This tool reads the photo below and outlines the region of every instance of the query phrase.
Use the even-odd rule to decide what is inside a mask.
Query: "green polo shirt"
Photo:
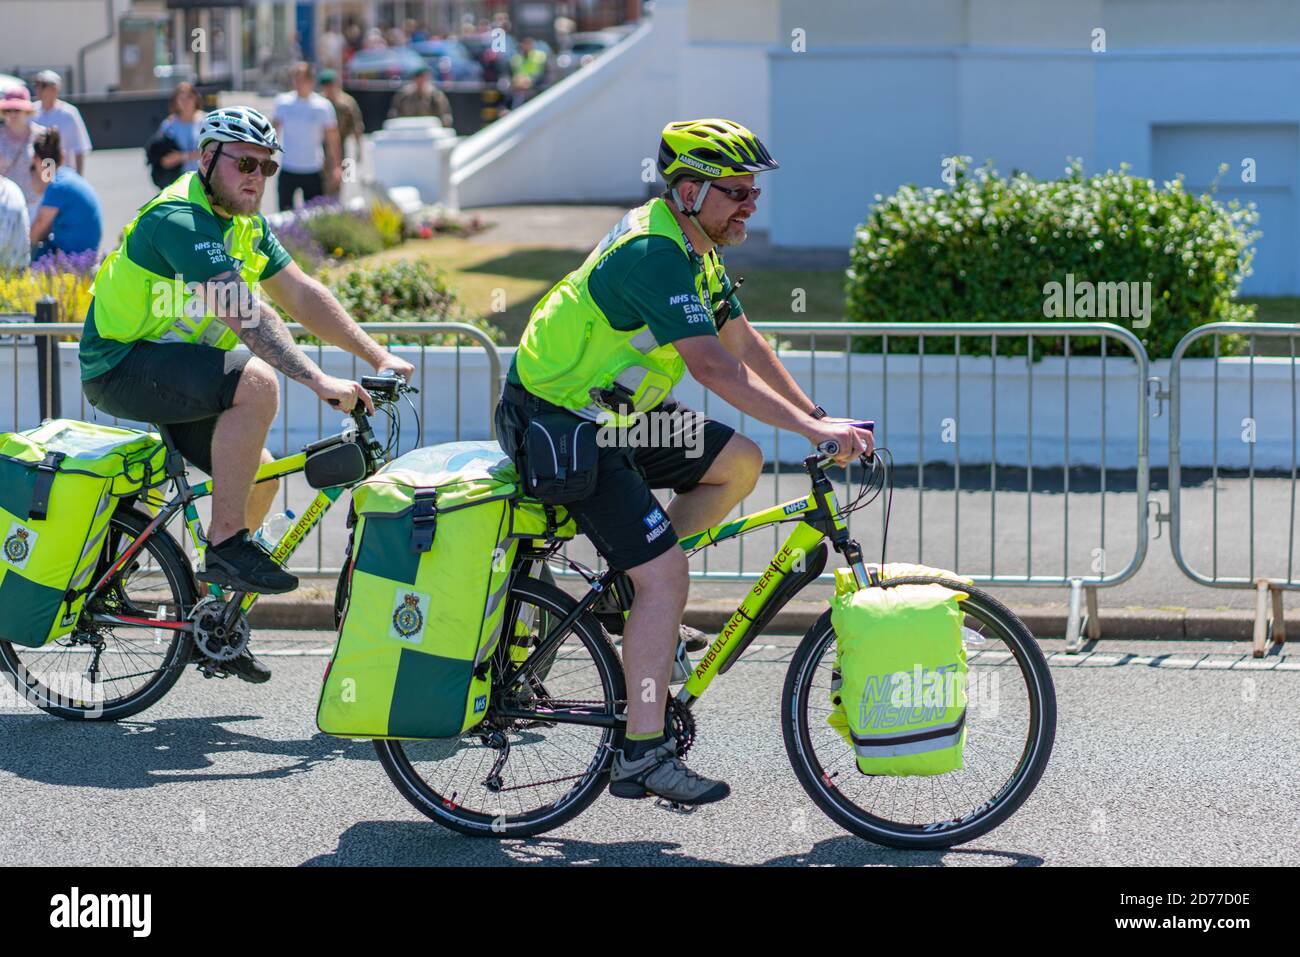
[[[134,263],[160,276],[179,276],[186,282],[204,283],[226,271],[238,272],[239,266],[226,249],[224,238],[234,221],[205,212],[187,201],[157,205],[143,215],[127,241],[126,255]],[[93,299],[85,321],[80,348],[81,377],[83,381],[102,375],[118,364],[136,343],[100,337],[94,322]],[[261,278],[266,280],[291,262],[291,257],[269,229],[262,217],[263,235],[258,249],[269,260]]]
[[[615,329],[627,332],[649,327],[658,345],[697,336],[718,334],[711,314],[696,292],[695,276],[704,270],[701,257],[691,254],[689,259],[683,256],[681,248],[670,238],[658,235],[646,235],[629,241],[610,254],[589,274],[588,287],[591,297]],[[507,380],[515,385],[523,385],[512,360]],[[732,316],[740,315],[743,310],[736,294],[731,292]],[[724,289],[732,289],[732,282],[724,275]]]

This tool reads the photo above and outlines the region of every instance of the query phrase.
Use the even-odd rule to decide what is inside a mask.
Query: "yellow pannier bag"
[[[0,640],[36,648],[74,630],[102,550],[109,519],[121,497],[139,493],[165,481],[165,448],[158,435],[60,418],[23,432],[0,434],[0,609]]]
[[[964,615],[958,604],[967,595],[937,584],[858,588],[847,568],[837,571],[837,593],[831,603],[831,617],[838,644],[831,691],[832,713],[826,720],[853,747],[859,771],[869,775],[918,776],[943,774],[962,768],[966,737],[967,667],[962,631]],[[880,570],[882,578],[924,575],[962,580],[950,572],[918,566],[892,565]]]

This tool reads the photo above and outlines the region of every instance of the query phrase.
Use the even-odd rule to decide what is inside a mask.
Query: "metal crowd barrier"
[[[755,323],[761,333],[778,337],[777,353],[815,400],[834,413],[877,418],[877,444],[895,452],[897,483],[887,559],[946,565],[985,585],[1069,588],[1068,648],[1099,637],[1098,590],[1132,579],[1147,556],[1150,496],[1149,403],[1150,362],[1139,340],[1128,329],[1107,323],[1029,323]],[[1170,363],[1169,390],[1154,395],[1170,402],[1170,512],[1156,517],[1170,523],[1172,553],[1179,568],[1199,585],[1257,590],[1256,653],[1285,637],[1281,592],[1300,589],[1294,562],[1298,429],[1296,356],[1300,325],[1221,323],[1199,327],[1181,340]],[[431,442],[490,437],[503,371],[500,352],[483,331],[461,323],[375,323],[367,331],[409,335],[456,333],[455,347],[409,346],[422,390],[416,401],[421,428],[403,434],[402,450]],[[1211,571],[1198,572],[1186,556],[1183,426],[1187,351],[1207,336],[1214,339],[1212,428],[1215,452],[1210,467]],[[23,359],[32,343],[81,334],[81,323],[6,322],[0,326],[0,364],[12,373],[12,428],[31,427],[57,399],[55,349],[41,349],[47,367],[40,371]],[[692,388],[688,380],[677,390],[685,404],[729,422],[764,446],[769,469],[741,510],[748,512],[803,494],[807,485],[798,463],[808,451],[803,440],[755,422]],[[1248,445],[1244,468],[1220,467],[1218,440],[1222,410],[1255,424],[1265,400],[1276,418],[1264,420],[1275,434],[1279,375],[1287,377],[1289,468],[1257,474],[1255,445]],[[286,388],[269,447],[284,455],[332,430],[322,403]],[[1221,574],[1219,536],[1221,483],[1233,480],[1242,471],[1249,543],[1240,563],[1246,576]],[[767,543],[742,540],[707,549],[691,575],[695,580],[752,582],[770,554]],[[1254,528],[1257,507],[1273,517],[1287,548],[1284,573],[1258,574]],[[329,531],[317,536],[316,563],[292,569],[300,575],[327,577],[337,574],[343,539]],[[477,415],[478,400],[463,401],[462,339],[486,354],[471,373],[484,376],[486,415]],[[881,501],[878,524],[860,515],[853,528],[869,555],[878,554],[885,516]],[[337,352],[312,344],[307,352],[334,374],[357,376],[363,371],[352,357],[339,369]],[[290,418],[305,398],[315,404],[315,428],[295,434]],[[1248,336],[1248,356],[1220,356],[1220,337]],[[1270,358],[1256,355],[1256,337],[1287,340],[1288,352]],[[1094,479],[1081,489],[1078,449],[1090,443],[1097,462],[1084,468]],[[1271,369],[1272,400],[1257,390],[1256,370]],[[61,409],[64,416],[86,418],[94,413],[78,390],[80,406]],[[851,501],[861,475],[844,474],[841,501]],[[1128,561],[1117,572],[1108,568],[1115,537]],[[1230,397],[1219,380],[1239,382],[1244,364],[1244,396]],[[588,543],[574,543],[576,558],[600,562]],[[1078,355],[1079,339],[1098,340],[1096,355]],[[954,422],[951,438],[935,438],[936,421]],[[1115,419],[1129,422],[1130,437],[1110,435]],[[1042,357],[1044,339],[1064,344],[1057,355]],[[1009,497],[1022,514],[1008,520],[1001,507]],[[284,507],[304,493],[285,482]],[[861,340],[879,345],[873,354],[851,351]],[[937,540],[924,535],[937,524],[953,528]],[[983,356],[968,353],[976,338],[989,344]],[[1011,341],[1025,344],[1021,355],[1006,355]],[[1273,482],[1270,496],[1257,492],[1257,482]],[[807,342],[806,350],[779,341],[787,337]],[[1019,550],[1024,554],[1016,568],[1006,556]],[[987,424],[986,435],[977,436],[971,422]],[[987,493],[987,502],[966,495],[971,490]],[[289,324],[295,336],[309,334],[299,324]],[[1059,521],[1042,516],[1051,504]],[[1244,526],[1226,506],[1235,528]],[[948,344],[937,355],[934,339]]]
[[[833,414],[875,418],[877,445],[892,448],[897,476],[910,480],[915,499],[909,508],[896,488],[887,559],[945,564],[981,584],[1070,588],[1067,644],[1076,651],[1085,635],[1100,638],[1097,589],[1126,582],[1140,568],[1146,553],[1149,479],[1147,353],[1132,331],[1109,323],[757,323],[756,330],[778,337],[778,355],[810,396]],[[673,391],[684,404],[726,422],[760,443],[769,469],[739,511],[752,512],[807,493],[806,477],[798,464],[810,450],[801,438],[750,420],[687,380]],[[749,582],[757,580],[785,532],[775,527],[771,533],[707,548],[693,563],[694,580]],[[1082,439],[1093,442],[1097,493],[1084,502],[1072,483],[1071,459]],[[1135,425],[1131,462],[1118,468],[1108,460],[1108,410]],[[883,500],[856,516],[851,528],[869,556],[879,556],[885,513]],[[1131,526],[1127,564],[1115,571],[1107,555],[1115,547],[1106,525],[1126,508]],[[1005,513],[1023,503],[1023,518],[1012,519],[1023,535],[1024,556],[1017,570],[999,550],[1011,550],[998,535],[1010,525]],[[981,402],[987,409],[988,435],[982,443],[992,455],[963,454],[964,435],[981,416]],[[1048,505],[1059,505],[1059,551],[1047,556],[1042,528]],[[988,503],[962,503],[963,477],[978,479],[987,475]],[[951,522],[950,546],[935,556],[924,532],[936,522]],[[1009,466],[1008,438],[1013,418],[1023,426],[1023,456]],[[1005,392],[1009,378],[1022,378],[1025,409],[1011,408]],[[1117,470],[1131,483],[1132,504],[1114,505]],[[1100,340],[1100,358],[1074,355],[1071,345],[1081,339]],[[587,542],[577,542],[567,554],[599,567],[599,557]],[[1039,363],[1042,340],[1064,340],[1063,354]],[[955,419],[951,443],[938,440],[934,415]],[[995,362],[962,352],[977,338],[987,343]],[[1079,534],[1080,509],[1091,504],[1092,539]],[[838,492],[841,504],[851,500],[857,485],[847,473]],[[1087,408],[1090,402],[1103,410],[1099,416],[1071,415],[1072,404]],[[865,340],[879,345],[879,354],[853,353],[852,345]],[[808,340],[808,349],[785,349],[779,341],[786,336]],[[941,357],[925,345],[937,338],[953,343]],[[1006,356],[1011,341],[1024,343],[1026,355]],[[917,347],[911,355],[889,351],[905,340]],[[1122,375],[1106,357],[1131,359]],[[1044,410],[1055,413],[1050,435],[1041,421]]]
[[[1268,640],[1280,645],[1286,637],[1282,592],[1300,589],[1295,566],[1297,461],[1297,347],[1300,325],[1240,323],[1222,323],[1199,326],[1181,339],[1171,356],[1168,392],[1158,394],[1170,401],[1169,452],[1170,544],[1176,564],[1189,579],[1211,588],[1254,589],[1257,597],[1253,639],[1254,656],[1263,656]],[[1213,342],[1210,489],[1210,573],[1196,570],[1184,555],[1184,513],[1189,509],[1183,495],[1183,405],[1188,393],[1183,370],[1190,348],[1209,337]],[[1223,512],[1235,528],[1246,530],[1246,576],[1220,574],[1220,518]],[[1220,507],[1220,499],[1233,490],[1231,483],[1240,481],[1241,466],[1222,463],[1220,438],[1227,436],[1245,446],[1245,522],[1239,508]],[[1281,539],[1280,529],[1285,531],[1286,557],[1266,563],[1275,574],[1262,574],[1258,561],[1256,519],[1262,512],[1268,521],[1262,537]],[[1257,443],[1281,435],[1274,444],[1290,462],[1278,461],[1277,454],[1262,480],[1257,469]],[[1250,347],[1246,356],[1221,356],[1222,336],[1246,336]],[[1256,347],[1257,339],[1287,340],[1286,354],[1260,357]],[[1245,366],[1245,395],[1241,395],[1241,366]],[[1286,416],[1277,415],[1282,399],[1288,408]],[[1266,480],[1271,486],[1261,493],[1256,486]],[[1237,372],[1232,382],[1226,382],[1228,372]],[[1235,395],[1224,395],[1236,383]]]

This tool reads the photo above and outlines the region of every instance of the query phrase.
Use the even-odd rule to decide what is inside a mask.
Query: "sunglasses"
[[[742,203],[751,198],[757,199],[761,195],[762,189],[758,187],[746,186],[735,187],[733,188],[724,187],[715,183],[711,185],[711,189],[721,192],[737,203]]]
[[[221,158],[229,158],[235,160],[239,173],[246,175],[251,174],[260,168],[264,177],[269,178],[276,174],[280,167],[278,162],[268,159],[259,160],[251,156],[234,157],[223,153]]]

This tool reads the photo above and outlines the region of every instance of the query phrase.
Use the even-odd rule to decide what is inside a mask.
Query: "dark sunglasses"
[[[758,187],[746,186],[735,187],[733,188],[724,187],[715,183],[711,185],[712,189],[721,192],[737,203],[742,203],[752,197],[756,200],[761,195],[762,189]]]
[[[238,171],[242,174],[247,175],[252,173],[260,168],[264,177],[269,178],[278,172],[280,165],[275,161],[269,159],[259,160],[251,156],[234,157],[223,153],[221,158],[229,158],[236,161]]]

